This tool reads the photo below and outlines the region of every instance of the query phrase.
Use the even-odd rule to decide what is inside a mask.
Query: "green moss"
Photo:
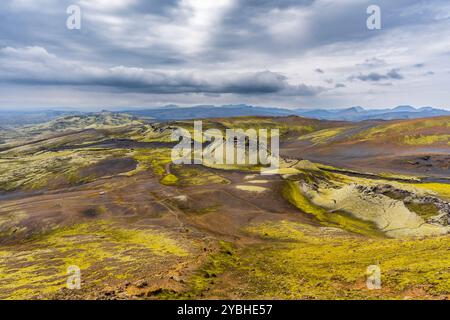
[[[139,149],[134,152],[132,156],[138,163],[137,169],[133,171],[128,174],[131,175],[150,169],[159,176],[163,176],[166,172],[166,165],[172,163],[171,154],[171,150],[166,148],[162,148],[158,149]]]
[[[93,181],[92,177],[81,177],[79,173],[82,169],[96,164],[107,159],[123,156],[126,153],[122,150],[85,149],[81,150],[57,151],[47,151],[21,155],[20,158],[10,158],[0,159],[0,188],[6,191],[21,190],[35,190],[45,188],[51,189],[55,187],[55,181],[61,184],[66,184],[73,185]]]
[[[177,243],[166,236],[167,235],[150,230],[127,229],[118,227],[112,224],[104,222],[96,222],[98,223],[82,224],[66,228],[58,229],[38,237],[43,239],[39,241],[35,244],[45,246],[52,246],[61,247],[62,250],[71,250],[70,245],[72,244],[76,245],[84,236],[94,238],[99,238],[112,241],[117,244],[116,249],[126,249],[127,244],[140,246],[144,248],[152,250],[154,254],[159,255],[172,254],[182,256],[188,254],[176,244]]]
[[[312,132],[317,128],[312,124],[287,124],[282,121],[277,121],[276,117],[275,119],[261,117],[238,117],[240,118],[229,119],[220,121],[220,124],[227,128],[234,129],[240,129],[245,130],[252,129],[256,130],[265,129],[278,129],[281,136],[291,132],[294,132],[298,134],[304,134]]]
[[[266,239],[266,243],[255,245],[240,253],[241,266],[238,272],[239,276],[247,279],[251,291],[245,298],[308,299],[345,299],[400,298],[409,295],[407,290],[423,289],[429,297],[450,294],[450,257],[448,253],[449,237],[405,241],[382,239],[370,240],[345,236],[320,233],[317,229],[291,222],[257,224],[246,231]],[[369,265],[380,265],[382,276],[382,291],[370,291],[365,287],[366,270]]]
[[[394,180],[401,180],[413,182],[420,182],[421,178],[416,176],[406,175],[405,175],[394,173],[382,172],[384,173],[378,173],[377,175],[382,178]]]
[[[178,179],[175,175],[171,174],[167,174],[169,175],[165,175],[160,181],[161,184],[168,186],[172,186],[177,185],[178,181]]]
[[[208,257],[206,262],[201,266],[189,280],[188,283],[189,290],[181,293],[171,293],[159,296],[162,299],[198,299],[203,297],[206,292],[210,287],[215,285],[217,278],[225,272],[233,271],[239,264],[239,258],[237,254],[237,251],[233,244],[223,241],[219,241],[219,248],[218,252],[212,254]]]
[[[98,223],[82,224],[59,229],[36,236],[25,243],[2,253],[0,263],[0,298],[18,299],[34,297],[39,294],[48,294],[53,293],[65,286],[67,266],[76,265],[81,269],[83,282],[83,286],[90,287],[105,280],[122,279],[130,272],[142,266],[143,261],[157,261],[159,257],[169,258],[174,257],[181,258],[190,255],[187,251],[167,234],[148,229],[128,229],[109,223]]]
[[[228,180],[216,174],[209,172],[204,169],[200,169],[196,167],[188,166],[184,166],[178,165],[180,166],[174,166],[173,170],[178,178],[180,186],[192,186],[192,185],[196,186],[216,184],[228,184],[229,182]]]
[[[407,120],[379,125],[359,133],[350,139],[354,141],[373,141],[377,140],[379,142],[388,139],[399,144],[416,145],[428,145],[440,142],[447,142],[449,139],[449,135],[441,134],[437,134],[434,132],[448,132],[448,128],[450,127],[450,117],[437,117],[439,118],[421,119]]]
[[[326,129],[314,132],[307,135],[301,136],[300,136],[299,140],[309,140],[315,145],[323,144],[330,140],[332,138],[340,134],[346,130],[351,128],[345,127],[341,128],[338,128]]]
[[[405,136],[404,141],[405,144],[410,145],[430,145],[441,142],[449,143],[450,139],[450,135],[420,135],[416,136]]]
[[[450,200],[450,184],[440,183],[424,183],[422,184],[416,184],[412,185],[414,186],[425,191],[427,191],[432,194],[437,194],[442,197],[448,200]]]
[[[351,232],[374,237],[378,237],[383,236],[383,233],[377,229],[374,223],[358,219],[350,214],[343,212],[336,211],[331,213],[322,208],[315,205],[301,192],[299,187],[295,181],[286,181],[282,191],[283,197],[296,207],[302,211],[313,216],[324,225],[332,227],[338,227]]]
[[[280,221],[255,224],[244,229],[248,236],[257,237],[260,241],[254,241],[243,248],[237,248],[226,242],[221,242],[219,252],[211,254],[203,265],[187,283],[189,290],[181,294],[165,293],[157,298],[172,299],[229,298],[238,296],[243,299],[401,299],[406,297],[417,298],[414,293],[417,289],[420,298],[431,298],[446,297],[450,292],[450,256],[448,252],[450,237],[443,237],[418,240],[372,239],[353,236],[334,230],[327,230],[290,221]],[[377,265],[381,268],[382,290],[370,290],[366,288],[367,267]]]
[[[406,207],[411,211],[414,212],[420,216],[426,221],[430,218],[438,215],[439,213],[439,209],[434,204],[430,203],[405,203]]]

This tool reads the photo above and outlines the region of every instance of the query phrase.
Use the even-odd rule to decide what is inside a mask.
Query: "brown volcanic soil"
[[[343,168],[358,170],[363,172],[368,171],[377,173],[384,172],[395,172],[413,175],[426,176],[444,179],[450,177],[450,117],[445,117],[437,118],[396,121],[374,121],[355,123],[352,127],[344,126],[342,131],[337,133],[323,141],[316,143],[310,139],[300,139],[292,138],[282,142],[281,147],[281,156],[296,159],[304,159]],[[427,141],[423,137],[439,137],[439,139]]]
[[[262,288],[272,279],[286,279],[297,273],[297,266],[308,266],[308,261],[321,247],[311,250],[309,246],[325,241],[329,247],[317,259],[327,258],[330,253],[345,245],[344,256],[358,249],[363,241],[373,241],[353,234],[348,242],[333,238],[349,233],[321,225],[314,217],[292,206],[282,195],[285,180],[277,176],[254,176],[248,172],[216,170],[199,166],[188,166],[197,170],[197,174],[209,174],[219,176],[229,183],[218,182],[201,185],[187,185],[169,186],[161,184],[161,176],[154,174],[151,169],[129,176],[117,174],[128,172],[136,167],[136,161],[126,157],[101,161],[79,171],[80,177],[90,177],[94,180],[74,185],[61,181],[49,190],[7,192],[0,197],[0,215],[1,221],[0,248],[0,298],[14,298],[103,299],[123,299],[176,297],[180,293],[191,290],[192,278],[200,274],[201,280],[208,279],[209,286],[193,298],[285,297],[284,292],[290,292],[275,281],[274,287],[261,293]],[[292,117],[266,120],[285,125],[281,154],[290,158],[304,158],[345,168],[356,168],[362,171],[389,171],[426,174],[438,178],[448,177],[448,148],[442,144],[422,147],[399,145],[400,134],[362,141],[352,138],[386,122],[377,122],[356,124],[323,122]],[[243,253],[255,244],[257,248],[246,262],[250,274],[266,275],[270,278],[253,285],[231,270],[221,270],[216,261],[210,262],[217,255],[231,265],[235,264],[233,250],[221,242],[230,243]],[[312,225],[316,237],[313,242],[303,246],[308,240],[289,227],[275,246],[271,229],[263,230],[260,235],[251,234],[246,228],[271,222],[285,226],[285,221],[301,224],[306,235]],[[48,284],[53,282],[63,288],[67,277],[59,272],[71,264],[84,263],[83,260],[92,262],[82,266],[82,291],[47,291]],[[316,130],[342,127],[346,129],[321,144],[298,140],[298,135],[311,129],[306,126],[314,126]],[[106,144],[101,141],[87,147],[136,148],[144,145],[121,139],[108,139]],[[291,237],[297,236],[301,248],[279,261],[277,254],[282,253],[294,243]],[[186,168],[164,165],[165,173],[179,174]],[[350,259],[351,264],[360,263],[364,268],[375,261]],[[336,285],[342,285],[342,294],[353,285],[334,279]],[[247,191],[237,186],[266,188],[263,192]],[[270,268],[278,265],[293,266],[278,273]],[[46,147],[36,143],[32,150],[25,148],[22,152],[32,152]],[[293,279],[294,289],[305,275],[301,274]],[[328,268],[328,264],[335,262],[334,258],[317,266]],[[70,143],[79,146],[83,141],[74,137]],[[165,146],[164,141],[161,145],[149,143],[147,148]],[[26,281],[16,281],[16,272]],[[384,254],[380,248],[372,254]],[[442,129],[432,133],[447,133]],[[393,257],[399,250],[394,246]],[[410,278],[421,275],[420,270]],[[298,264],[289,262],[298,258]],[[315,273],[309,279],[317,278]],[[417,296],[428,295],[420,292]],[[305,259],[304,252],[309,252]]]
[[[15,216],[21,212],[20,219],[14,222],[14,231],[0,236],[0,245],[22,252],[34,252],[34,242],[49,233],[51,235],[56,225],[58,230],[82,224],[94,225],[105,222],[120,226],[120,228],[167,232],[186,249],[190,252],[189,256],[149,256],[145,253],[136,252],[135,260],[126,266],[114,265],[124,272],[131,268],[129,275],[120,280],[105,274],[105,268],[109,268],[107,260],[101,260],[83,272],[83,289],[76,292],[64,289],[51,296],[60,299],[78,299],[139,298],[145,295],[151,297],[153,290],[157,296],[160,292],[181,292],[187,289],[186,284],[193,271],[204,263],[206,257],[217,250],[217,240],[220,239],[238,244],[252,243],[256,240],[241,231],[253,222],[289,220],[317,224],[312,218],[299,214],[298,210],[286,202],[277,190],[281,188],[281,181],[279,177],[270,177],[264,185],[270,191],[262,194],[238,190],[235,185],[248,184],[247,173],[220,171],[204,168],[197,168],[198,170],[209,171],[228,179],[231,183],[203,186],[177,187],[164,186],[159,183],[160,178],[148,171],[133,177],[113,177],[73,187],[68,187],[40,194],[27,194],[12,192],[0,200],[0,212],[2,216]],[[45,256],[49,263],[58,266],[59,256],[56,252]],[[14,260],[5,261],[7,268],[23,267],[22,262]],[[129,162],[115,164],[114,168],[129,169]],[[39,276],[51,276],[53,270],[49,270]],[[99,238],[100,244],[108,247],[108,242]],[[8,291],[2,291],[0,297],[8,297]],[[104,279],[101,283],[95,282],[98,278]],[[77,250],[85,250],[81,244]],[[66,280],[60,277],[61,285]],[[49,297],[44,294],[39,297]]]

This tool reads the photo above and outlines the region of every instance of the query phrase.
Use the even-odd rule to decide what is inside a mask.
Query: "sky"
[[[450,109],[450,1],[442,0],[228,0],[1,0],[0,5],[0,110],[38,108],[74,109],[87,110],[143,108],[175,104],[184,106],[203,104],[213,105],[240,104],[292,108],[334,108],[355,106],[382,108],[400,105],[431,106]],[[366,10],[372,4],[381,8],[381,30],[369,30],[366,22],[370,15]],[[81,29],[67,29],[67,7],[77,5],[81,11]]]

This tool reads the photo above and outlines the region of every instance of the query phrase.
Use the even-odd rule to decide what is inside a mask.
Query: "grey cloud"
[[[367,59],[362,63],[361,64],[357,64],[358,67],[371,68],[379,67],[384,66],[387,64],[385,60],[376,57],[372,57],[374,58]]]
[[[386,74],[386,75],[388,79],[391,79],[400,80],[404,79],[403,75],[400,74],[398,69],[393,69]]]
[[[316,96],[328,90],[326,88],[319,86],[309,86],[304,84],[300,84],[300,85],[286,87],[281,93],[286,96],[294,96],[311,97]]]
[[[186,60],[183,53],[162,44],[152,44],[151,48],[138,44],[135,48],[121,43],[120,34],[131,35],[137,31],[151,30],[162,21],[170,22],[173,9],[177,8],[180,0],[138,0],[131,2],[129,6],[120,7],[116,10],[111,9],[116,2],[107,5],[93,0],[76,1],[70,0],[46,0],[44,4],[40,4],[36,1],[23,1],[5,0],[0,2],[0,28],[2,36],[0,38],[0,47],[22,47],[34,45],[50,48],[58,55],[63,55],[67,58],[82,59],[102,63],[109,62],[115,64],[131,63],[158,66],[183,64]],[[74,3],[79,4],[82,10],[82,30],[67,30],[66,25],[66,8]],[[114,24],[118,21],[122,21],[124,25]],[[109,26],[108,21],[114,22]],[[132,29],[128,31],[125,26]],[[21,5],[13,5],[17,2]]]
[[[210,94],[234,94],[247,95],[272,94],[310,96],[318,94],[323,90],[319,87],[312,87],[304,84],[296,85],[291,85],[285,76],[275,72],[267,71],[244,73],[210,74],[202,76],[189,72],[168,72],[154,71],[149,69],[120,66],[109,68],[103,68],[95,66],[86,66],[74,61],[64,61],[41,47],[30,47],[19,49],[8,47],[0,49],[0,81],[7,83],[13,83],[27,85],[78,86],[93,86],[104,87],[120,91],[133,92],[171,94],[197,93]]]
[[[375,3],[381,7],[383,31],[376,31],[368,30],[366,26],[367,15],[366,11],[368,6],[373,3],[367,0],[361,1],[327,1],[323,0],[309,1],[300,1],[280,0],[278,1],[262,1],[256,5],[256,1],[236,1],[235,7],[226,14],[213,30],[213,34],[208,50],[212,59],[219,57],[223,59],[233,59],[232,53],[237,51],[254,53],[260,55],[266,54],[271,56],[288,57],[303,54],[309,51],[329,45],[344,44],[349,48],[357,44],[373,39],[382,37],[387,30],[406,29],[416,26],[426,26],[436,23],[436,14],[440,12],[438,8],[444,6],[447,0],[432,0],[428,3],[408,0],[380,0]],[[379,61],[368,62],[368,64],[379,65]],[[291,24],[290,28],[284,27]]]
[[[181,0],[146,0],[144,1],[138,1],[125,10],[127,10],[133,13],[142,14],[153,14],[165,16],[170,15],[170,11],[178,6]]]
[[[400,74],[398,69],[393,69],[384,74],[373,72],[366,74],[361,74],[354,76],[352,76],[348,79],[353,80],[357,79],[366,82],[376,82],[384,80],[400,80],[404,79],[403,75]]]
[[[74,0],[46,0],[47,6],[30,5],[28,10],[11,10],[14,0],[3,0],[0,5],[0,28],[2,35],[0,46],[8,46],[19,47],[33,44],[51,48],[56,53],[102,61],[107,57],[108,61],[118,64],[128,64],[134,62],[147,65],[167,65],[197,62],[196,57],[189,56],[163,42],[153,42],[143,43],[133,48],[127,45],[121,45],[121,36],[132,36],[136,30],[148,30],[147,34],[162,24],[173,25],[179,17],[178,9],[183,2],[179,0],[137,0],[115,10],[111,10],[104,6],[90,4],[96,2],[87,0],[80,1],[87,20],[83,22],[83,29],[79,32],[69,32],[65,28],[65,9]],[[214,61],[233,58],[227,53],[237,50],[280,55],[291,55],[323,45],[341,42],[363,41],[381,34],[369,31],[365,26],[367,1],[349,1],[332,3],[324,0],[237,0],[232,7],[224,11],[211,30],[209,39],[202,47],[203,54],[198,56],[203,60]],[[422,4],[412,4],[410,0],[379,0],[378,4],[382,7],[384,29],[400,26],[423,24],[435,21],[435,11],[445,0],[432,0],[430,5]],[[125,24],[109,26],[101,21],[96,21],[100,15],[110,20],[120,19]],[[286,22],[293,23],[292,27],[273,33],[273,28]],[[309,31],[307,37],[299,36],[304,26]],[[143,32],[141,39],[147,37]],[[81,48],[88,48],[89,52]]]
[[[381,87],[392,87],[393,85],[393,83],[389,82],[384,83],[378,82],[374,83],[374,85]]]
[[[379,85],[396,82],[395,90],[410,90],[408,79],[414,85],[415,76],[437,87],[445,86],[445,78],[433,84],[437,77],[423,77],[426,70],[444,70],[440,75],[447,75],[448,57],[440,53],[448,48],[440,44],[449,36],[448,0],[413,1],[409,0],[378,0],[382,13],[383,31],[371,31],[366,28],[366,7],[374,2],[364,0],[329,1],[325,0],[234,0],[220,9],[217,15],[189,10],[189,5],[208,3],[212,14],[221,1],[157,0],[112,1],[106,6],[104,0],[2,0],[0,4],[0,48],[12,47],[1,53],[0,76],[3,88],[11,87],[26,94],[31,86],[46,85],[50,90],[70,92],[69,87],[77,89],[125,94],[168,94],[167,99],[182,100],[185,93],[198,93],[208,104],[208,99],[217,98],[255,99],[251,102],[284,101],[289,104],[333,102],[337,98],[353,104],[355,97],[365,98],[364,83]],[[75,3],[81,3],[83,14],[82,30],[70,31],[65,28],[66,6]],[[330,88],[313,85],[307,80],[291,81],[290,77],[296,77],[303,72],[310,72],[326,71],[326,78],[333,78],[335,82],[314,77]],[[350,80],[363,81],[348,88],[349,95],[333,94],[335,88],[343,88],[344,84],[337,82],[354,73]],[[392,91],[390,95],[373,95],[373,99],[394,101],[405,98],[412,99],[410,94],[399,95]],[[311,62],[311,66],[300,66],[304,59]],[[13,51],[35,45],[26,52]],[[448,101],[448,97],[442,94],[439,101]],[[263,71],[269,68],[283,73]],[[413,105],[414,101],[397,101]],[[406,71],[410,71],[404,82],[398,82],[405,78]],[[294,70],[297,62],[300,70]],[[420,104],[426,98],[419,97]],[[433,100],[436,94],[428,97]]]

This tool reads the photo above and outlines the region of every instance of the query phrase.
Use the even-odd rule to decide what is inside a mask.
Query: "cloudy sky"
[[[169,104],[181,105],[246,103],[255,105],[305,108],[361,106],[374,108],[401,105],[450,107],[450,0],[440,0],[218,0],[1,0],[0,5],[0,109],[35,108],[77,108],[87,110],[159,106]],[[382,30],[369,30],[366,25],[367,7],[372,4],[380,5],[382,15]],[[74,4],[81,8],[81,30],[70,30],[66,27],[67,7]]]

